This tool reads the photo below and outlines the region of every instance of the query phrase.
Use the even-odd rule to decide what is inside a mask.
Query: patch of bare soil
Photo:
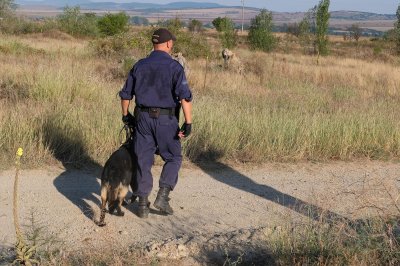
[[[217,163],[210,165],[195,165],[182,169],[177,187],[171,194],[171,204],[175,212],[173,216],[163,216],[153,208],[148,219],[141,219],[136,216],[137,202],[126,207],[124,218],[106,214],[107,226],[100,228],[93,221],[99,218],[100,168],[89,170],[79,170],[67,167],[51,167],[47,169],[21,171],[19,190],[19,210],[21,223],[28,227],[30,217],[34,217],[46,235],[62,241],[63,248],[69,251],[110,247],[134,247],[140,250],[143,256],[177,261],[184,265],[203,264],[220,264],[227,261],[267,262],[270,260],[265,241],[265,230],[288,221],[301,221],[305,219],[319,220],[321,216],[342,219],[355,219],[369,215],[396,212],[395,202],[399,187],[400,175],[400,165],[396,163],[363,161],[350,163],[340,162],[325,164],[272,164],[259,167],[240,167]],[[13,170],[0,172],[0,239],[3,251],[12,246],[15,240],[12,216]],[[153,190],[149,201],[154,202],[158,187],[158,177],[161,171],[161,167],[155,167],[153,173],[155,177]]]

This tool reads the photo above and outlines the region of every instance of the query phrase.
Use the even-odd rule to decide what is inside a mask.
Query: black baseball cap
[[[154,32],[152,36],[152,43],[155,44],[159,44],[164,43],[171,40],[176,41],[176,37],[168,30],[164,28],[160,28],[155,31]]]

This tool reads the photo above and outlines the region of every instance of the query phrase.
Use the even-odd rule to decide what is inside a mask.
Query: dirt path
[[[125,217],[106,216],[107,227],[99,228],[93,223],[92,217],[98,218],[100,169],[92,170],[67,170],[61,167],[55,167],[39,170],[25,170],[21,172],[19,201],[21,221],[26,224],[32,211],[39,224],[44,225],[47,233],[65,241],[67,247],[74,249],[87,245],[100,247],[111,243],[126,245],[136,244],[149,246],[150,251],[158,248],[150,243],[168,239],[176,239],[208,241],[220,237],[220,244],[227,244],[225,235],[243,231],[245,241],[252,236],[248,232],[269,226],[279,224],[290,219],[298,220],[305,219],[310,212],[315,213],[315,220],[321,212],[331,217],[356,218],[372,211],[361,207],[372,202],[377,206],[390,209],[390,197],[383,188],[398,190],[400,175],[400,163],[367,162],[347,163],[342,162],[326,164],[281,164],[267,165],[260,168],[244,168],[232,167],[218,163],[212,166],[192,166],[182,169],[178,186],[172,194],[171,204],[176,212],[173,216],[162,216],[153,211],[148,219],[143,220],[134,215],[138,205],[134,204],[125,209]],[[12,219],[12,194],[14,170],[0,172],[0,240],[3,246],[11,246],[14,242],[14,229]],[[157,178],[150,200],[154,201],[157,190]],[[160,167],[155,167],[153,172],[155,177],[159,177]]]

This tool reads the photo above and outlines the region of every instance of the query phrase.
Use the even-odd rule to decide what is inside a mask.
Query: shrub
[[[361,37],[362,33],[362,31],[358,24],[354,24],[348,29],[350,33],[350,37],[356,41],[357,42],[358,42],[360,37]]]
[[[125,13],[121,12],[117,14],[107,14],[101,18],[99,19],[97,24],[100,32],[103,36],[111,36],[115,35],[120,34],[127,31],[128,24],[129,20],[129,16]]]
[[[80,12],[80,6],[72,7],[66,6],[62,14],[58,16],[57,20],[59,24],[59,28],[63,31],[69,34],[76,36],[94,36],[98,35],[98,29],[96,25],[97,23],[97,18],[94,13],[90,13],[82,14]]]
[[[194,32],[201,32],[203,29],[203,23],[200,21],[195,19],[191,19],[193,20],[190,20],[189,25],[188,24],[189,31]]]
[[[141,25],[148,26],[150,24],[148,19],[144,17],[137,16],[133,16],[130,20],[131,23],[135,25]]]
[[[396,45],[396,50],[398,55],[400,55],[400,5],[399,3],[396,13],[397,20],[395,24],[394,34],[394,38]]]
[[[212,23],[216,30],[220,32],[224,30],[227,26],[229,26],[234,23],[233,22],[230,18],[226,17],[223,18],[219,17],[212,21]]]
[[[110,36],[104,37],[106,38],[101,38],[94,40],[90,42],[89,46],[93,51],[96,55],[104,57],[120,56],[122,57],[126,56],[129,50],[130,46],[130,39],[124,34],[117,34],[119,35]]]
[[[176,17],[177,18],[167,20],[161,23],[160,25],[167,28],[172,32],[176,32],[181,30],[185,25],[180,19]]]
[[[149,54],[153,47],[151,41],[151,37],[153,32],[153,28],[147,28],[134,34],[123,33],[112,36],[108,36],[94,40],[90,42],[90,47],[95,54],[104,57],[118,57],[122,60],[127,57],[132,55],[135,57],[140,58],[144,57]]]
[[[264,9],[253,19],[252,19],[248,38],[251,46],[254,49],[258,49],[269,52],[274,48],[276,41],[275,37],[273,35],[272,30],[273,26],[272,21],[272,13]]]
[[[230,48],[232,48],[236,46],[237,42],[237,32],[235,31],[235,27],[234,23],[231,19],[227,17],[223,18],[217,17],[219,18],[214,19],[212,23],[220,34],[219,35],[220,40],[223,47]]]
[[[287,26],[287,33],[288,33],[294,36],[299,37],[301,32],[300,25],[297,23],[292,23]]]
[[[8,17],[14,11],[16,7],[15,2],[14,0],[0,0],[0,18]]]
[[[195,58],[206,57],[210,55],[211,51],[210,47],[203,37],[199,35],[189,32],[179,31],[175,33],[177,40],[174,45],[174,52],[180,52],[186,57],[191,58]]]

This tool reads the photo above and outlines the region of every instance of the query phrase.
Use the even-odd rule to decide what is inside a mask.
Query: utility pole
[[[244,26],[244,0],[241,0],[242,4],[242,27],[241,32],[243,36]]]

